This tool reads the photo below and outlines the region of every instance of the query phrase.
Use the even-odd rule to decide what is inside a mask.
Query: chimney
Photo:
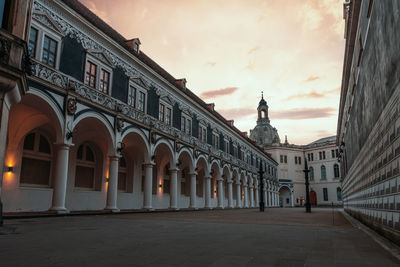
[[[234,124],[234,120],[227,120],[228,125],[232,126],[233,128]]]
[[[208,103],[207,106],[208,109],[212,111],[214,111],[215,105],[214,103]]]
[[[140,49],[140,45],[141,43],[139,39],[140,38],[136,38],[128,40],[125,41],[126,45],[127,45],[137,54],[139,54]]]
[[[241,135],[247,138],[248,136],[247,132],[240,132],[243,134]]]
[[[177,85],[183,89],[186,89],[186,86],[187,80],[184,78],[180,79],[176,79],[175,82]]]

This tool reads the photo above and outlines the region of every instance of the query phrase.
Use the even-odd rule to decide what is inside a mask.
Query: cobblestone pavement
[[[400,266],[399,262],[370,238],[367,234],[355,228],[337,211],[333,214],[331,209],[313,209],[313,213],[307,215],[301,208],[288,208],[284,209],[274,208],[261,213],[255,209],[237,210],[190,211],[88,216],[75,216],[10,220],[5,221],[6,225],[0,236],[0,266],[222,266]]]

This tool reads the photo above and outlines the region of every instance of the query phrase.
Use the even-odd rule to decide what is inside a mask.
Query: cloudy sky
[[[343,0],[161,0],[80,0],[90,9],[128,39],[138,37],[142,41],[141,49],[154,60],[176,78],[187,78],[187,86],[208,103],[215,103],[217,111],[229,119],[234,119],[236,127],[243,131],[248,131],[255,126],[257,116],[256,111],[262,90],[269,106],[269,115],[272,125],[277,128],[282,141],[287,134],[289,143],[300,144],[307,144],[319,138],[334,135],[336,131],[344,48],[344,22],[342,18]]]

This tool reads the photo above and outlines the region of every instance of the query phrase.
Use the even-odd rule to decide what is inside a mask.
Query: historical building
[[[399,66],[400,51],[398,47],[400,42],[399,20],[400,6],[399,1],[393,0],[382,1],[364,0],[354,0],[344,3],[345,35],[346,41],[337,134],[341,150],[344,207],[347,212],[396,242],[400,245],[400,178],[399,174],[400,156],[400,70]]]
[[[280,143],[280,139],[277,130],[270,125],[270,121],[268,115],[268,107],[267,103],[262,97],[258,107],[258,117],[257,124],[254,129],[250,131],[250,138],[255,141],[267,151],[279,164],[278,168],[279,186],[279,197],[281,206],[302,206],[305,202],[305,187],[304,164],[304,160],[307,159],[310,172],[309,174],[310,182],[310,200],[313,205],[342,205],[342,194],[340,176],[340,164],[338,161],[338,149],[336,145],[336,137],[334,136],[320,139],[307,145],[297,145],[289,144],[286,137],[284,143]]]
[[[16,15],[12,25],[20,25],[17,34],[5,26],[0,32],[2,53],[1,58],[0,76],[2,109],[0,136],[0,156],[5,164],[1,190],[1,198],[5,212],[36,211],[46,211],[65,212],[83,210],[109,210],[158,209],[255,207],[259,201],[259,184],[257,173],[261,164],[265,171],[265,195],[269,206],[277,206],[278,187],[277,162],[235,127],[232,121],[227,120],[214,110],[214,105],[205,103],[187,88],[185,79],[175,79],[142,51],[139,38],[126,39],[90,11],[77,0],[36,0],[32,1],[10,1],[16,4],[4,10],[5,16]]]

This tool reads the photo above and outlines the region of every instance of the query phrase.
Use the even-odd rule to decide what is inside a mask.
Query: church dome
[[[262,95],[262,97],[257,108],[258,114],[257,124],[253,130],[250,130],[250,139],[251,139],[261,146],[269,146],[275,144],[280,144],[280,139],[278,133],[276,129],[270,125],[270,121],[268,115],[268,110],[269,108],[267,104]]]

